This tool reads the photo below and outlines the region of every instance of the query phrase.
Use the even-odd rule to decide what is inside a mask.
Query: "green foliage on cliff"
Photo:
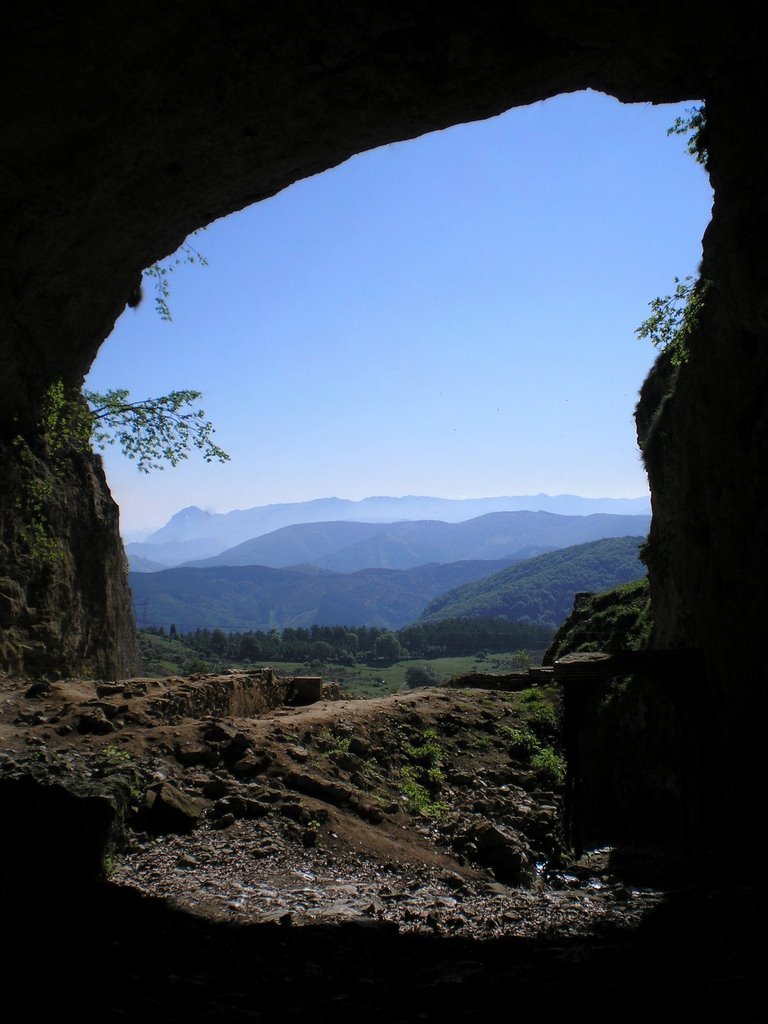
[[[690,339],[698,328],[701,309],[713,281],[703,278],[696,280],[690,275],[682,279],[674,277],[675,290],[671,294],[654,298],[650,303],[651,315],[634,331],[639,339],[648,338],[658,349],[669,352],[673,366],[679,366],[688,360]],[[706,114],[704,104],[688,108],[685,117],[678,117],[667,131],[668,135],[687,135],[687,150],[699,164],[706,165],[708,158],[705,140],[706,136]]]
[[[69,456],[73,450],[80,451],[87,449],[90,435],[89,414],[82,397],[71,402],[61,381],[49,385],[40,402],[36,428],[28,434],[20,433],[12,438],[7,463],[13,482],[15,520],[13,527],[20,544],[19,555],[28,561],[33,576],[63,557],[63,549],[51,526],[52,507],[55,502],[55,485],[57,477],[67,474]]]
[[[550,664],[557,658],[570,653],[600,651],[611,653],[642,650],[647,647],[652,627],[652,619],[648,579],[644,578],[598,594],[588,594],[578,599],[571,614],[556,633],[544,659],[545,664]]]
[[[687,361],[689,354],[689,343],[690,339],[699,326],[700,315],[706,295],[712,284],[711,280],[701,279],[695,281],[690,275],[683,279],[675,278],[675,289],[672,294],[654,298],[649,304],[651,315],[634,331],[640,340],[648,338],[655,347],[670,353],[672,364],[678,366]]]
[[[42,421],[43,435],[47,445],[49,454],[53,456],[55,462],[60,463],[67,451],[71,449],[80,452],[89,451],[92,429],[92,418],[87,405],[82,396],[76,392],[68,395],[62,381],[58,380],[51,384],[47,390],[45,398]]]
[[[155,292],[155,311],[161,319],[169,322],[173,319],[169,305],[170,291],[169,275],[173,273],[179,266],[196,264],[207,267],[208,261],[200,252],[186,240],[179,249],[167,259],[153,264],[143,271],[143,277],[153,283]],[[199,234],[198,230],[192,234]]]
[[[192,449],[198,449],[206,461],[227,461],[230,456],[212,441],[214,429],[203,410],[194,407],[202,396],[198,390],[179,390],[160,397],[132,401],[128,389],[114,389],[103,393],[85,389],[82,393],[72,389],[68,392],[60,379],[49,386],[44,399],[40,430],[51,460],[61,468],[67,452],[89,452],[92,444],[103,450],[109,445],[118,444],[125,457],[136,461],[139,470],[146,473],[153,469],[163,469],[163,462],[174,466],[187,457]]]
[[[704,103],[687,109],[685,117],[677,117],[672,125],[667,131],[667,136],[676,135],[688,136],[686,147],[688,152],[699,164],[706,165],[708,158],[708,154],[705,141],[706,133],[706,115]]]
[[[22,557],[29,560],[33,576],[41,569],[62,557],[62,547],[51,531],[48,510],[53,490],[50,477],[40,459],[36,456],[23,436],[14,437],[10,447],[10,457],[4,460],[13,486],[15,519],[14,526]]]
[[[61,557],[62,549],[52,530],[51,511],[55,500],[56,480],[71,473],[74,459],[90,453],[92,443],[101,449],[116,442],[127,457],[135,460],[141,472],[163,468],[162,462],[176,465],[196,448],[208,462],[215,459],[224,462],[230,457],[212,441],[213,427],[201,409],[195,408],[201,392],[186,390],[143,401],[130,401],[128,390],[120,389],[103,393],[66,388],[60,379],[50,384],[40,399],[36,427],[28,433],[19,433],[10,441],[9,471],[13,477],[15,532],[20,541],[23,555],[40,568]]]

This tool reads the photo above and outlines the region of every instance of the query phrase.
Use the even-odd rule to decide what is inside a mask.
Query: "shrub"
[[[557,754],[555,750],[550,747],[543,747],[531,758],[531,766],[538,774],[542,781],[555,785],[563,785],[566,775],[566,763],[563,757]]]

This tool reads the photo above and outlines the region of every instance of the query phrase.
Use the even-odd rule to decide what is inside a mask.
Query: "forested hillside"
[[[326,571],[309,566],[291,569],[278,569],[261,566],[214,567],[205,569],[178,568],[152,573],[133,573],[129,576],[138,628],[175,626],[185,633],[199,629],[266,630],[342,623],[397,629],[416,620],[431,599],[467,582],[483,578],[509,565],[511,560],[477,560],[438,565],[424,565],[410,570],[368,569],[349,574]]]
[[[637,554],[644,537],[625,537],[600,540],[563,549],[520,562],[481,581],[464,585],[432,601],[422,616],[422,621],[429,622],[441,619],[502,617],[512,621],[525,620],[558,626],[571,611],[575,593],[583,591],[601,591],[643,577],[645,570]]]

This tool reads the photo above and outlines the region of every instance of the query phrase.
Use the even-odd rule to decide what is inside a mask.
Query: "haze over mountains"
[[[175,625],[182,633],[201,628],[218,628],[241,631],[319,625],[370,625],[394,630],[417,619],[430,599],[471,580],[478,580],[510,564],[506,561],[496,562],[480,561],[421,566],[407,571],[368,569],[353,573],[337,573],[310,567],[281,569],[259,566],[224,566],[201,569],[179,567],[156,573],[130,573],[130,578],[138,627]]]
[[[563,549],[513,564],[503,561],[465,561],[400,570],[370,568],[351,573],[341,573],[310,567],[279,569],[261,566],[217,566],[206,568],[175,568],[156,573],[130,573],[138,627],[175,625],[182,633],[201,628],[247,631],[344,624],[398,629],[424,616],[432,619],[460,617],[496,617],[557,625],[567,615],[577,591],[610,587],[644,575],[637,553],[642,536],[607,539]]]
[[[432,498],[370,498],[358,503],[331,499],[212,515],[193,507],[180,511],[148,543],[128,545],[134,569],[130,575],[138,626],[175,626],[184,633],[199,628],[253,630],[318,625],[368,625],[397,630],[426,614],[439,617],[498,616],[556,625],[565,616],[576,591],[612,586],[643,575],[636,548],[651,526],[649,514],[620,514],[592,511],[596,507],[642,507],[644,501],[541,496],[533,498],[496,498],[455,501]],[[580,508],[588,514],[566,514],[540,509],[491,510],[457,522],[456,517],[494,505],[526,502]],[[454,520],[430,518],[379,521],[381,516],[427,510],[452,516]],[[159,563],[205,549],[218,548],[217,554],[166,569]],[[326,516],[265,529],[269,525],[300,516]],[[227,540],[250,531],[246,540],[227,547]],[[342,515],[368,515],[369,521],[337,517]]]
[[[482,559],[518,560],[583,542],[609,537],[648,534],[649,517],[596,514],[585,516],[566,516],[546,512],[518,511],[491,513],[459,523],[424,521],[373,524],[336,522],[301,524],[289,526],[246,542],[209,559],[187,563],[188,567],[205,568],[224,565],[262,565],[276,568],[309,565],[338,572],[351,572],[371,568],[409,569],[420,565]]]
[[[167,524],[144,541],[127,544],[126,548],[133,570],[148,571],[214,557],[228,549],[291,525],[311,523],[369,523],[382,524],[409,521],[429,520],[456,524],[491,513],[507,511],[542,511],[569,516],[584,516],[598,514],[633,516],[648,516],[651,511],[647,497],[625,499],[605,498],[595,499],[569,495],[552,496],[542,494],[531,496],[496,497],[472,499],[447,499],[423,496],[389,497],[372,497],[356,501],[334,498],[324,498],[298,503],[269,505],[224,513],[208,513],[193,505],[175,514]],[[298,556],[293,564],[305,560]],[[362,567],[354,558],[350,563]]]

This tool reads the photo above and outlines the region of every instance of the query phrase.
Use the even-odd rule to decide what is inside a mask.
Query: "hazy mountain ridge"
[[[138,627],[175,625],[182,631],[216,627],[233,630],[264,629],[318,625],[373,625],[394,630],[415,620],[432,598],[471,580],[480,579],[510,564],[510,559],[421,566],[406,572],[388,569],[368,569],[348,574],[330,572],[313,566],[284,569],[260,566],[225,566],[200,569],[181,567],[154,573],[129,573]]]
[[[539,553],[607,537],[648,534],[650,517],[595,514],[587,516],[565,516],[547,512],[517,511],[491,513],[460,523],[424,521],[372,524],[333,522],[292,525],[246,542],[209,559],[186,563],[186,567],[204,568],[227,565],[262,565],[279,568],[308,563],[337,572],[353,572],[367,568],[389,568],[403,570],[433,562],[446,563],[469,560],[504,559],[514,561]]]
[[[538,495],[460,499],[448,499],[425,496],[370,497],[357,501],[335,498],[322,498],[304,502],[268,505],[222,513],[209,513],[194,505],[178,511],[165,525],[144,540],[125,545],[129,556],[140,556],[169,566],[209,557],[249,540],[291,525],[314,522],[351,521],[383,524],[396,521],[438,520],[450,523],[457,523],[498,511],[546,511],[567,515],[586,515],[594,513],[633,515],[648,515],[650,511],[649,498],[585,498],[574,495]]]
[[[604,589],[643,576],[644,570],[636,554],[642,537],[622,537],[573,546],[513,564],[510,559],[465,561],[420,566],[409,570],[366,569],[351,573],[338,573],[316,567],[217,566],[206,568],[174,568],[155,573],[130,573],[138,626],[175,626],[182,631],[214,627],[239,631],[318,625],[369,625],[396,630],[419,619],[498,616],[514,621],[525,618],[548,625],[560,623],[570,611],[576,591]]]

